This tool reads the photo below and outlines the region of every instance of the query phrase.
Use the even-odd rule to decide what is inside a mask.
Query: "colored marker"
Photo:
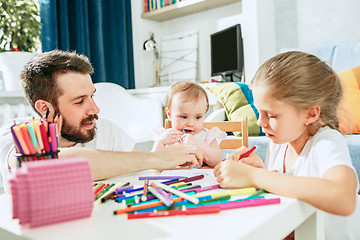
[[[190,182],[202,179],[204,178],[204,175],[197,175],[195,176],[186,178],[177,180],[178,181],[174,181],[166,184],[171,184],[179,182]],[[163,182],[161,183],[165,184],[167,183]]]
[[[24,154],[22,147],[18,138],[15,133],[14,129],[13,128],[17,125],[15,125],[11,127],[11,131],[15,144],[17,148],[17,152],[23,154]]]
[[[44,146],[44,148],[46,152],[50,152],[51,151],[49,141],[48,139],[46,127],[44,123],[41,123],[39,127],[40,128],[41,136]]]
[[[245,153],[244,154],[240,156],[239,160],[243,158],[245,158],[249,156],[256,148],[256,145],[255,145]]]
[[[44,145],[42,139],[40,128],[40,121],[34,121],[33,123],[35,131],[37,138],[40,148],[41,152],[44,152]]]
[[[51,148],[53,152],[56,152],[57,150],[57,146],[56,129],[56,124],[52,123],[49,124],[49,128],[51,143]]]
[[[152,180],[162,180],[173,179],[177,179],[186,178],[182,176],[145,176],[143,177],[139,177],[139,180],[143,180],[147,179]]]
[[[178,210],[158,211],[145,213],[128,213],[128,219],[144,218],[157,217],[163,217],[181,215],[189,215],[204,214],[219,213],[221,208],[217,207],[209,207],[207,208],[194,208],[179,210]]]
[[[195,204],[197,204],[199,203],[199,199],[188,195],[176,189],[170,187],[166,185],[161,183],[157,183],[157,186],[168,192],[170,192],[178,196],[190,201],[191,202]]]
[[[218,184],[216,185],[214,185],[205,187],[201,187],[199,191],[200,192],[212,190],[220,188],[220,185]]]
[[[124,213],[131,212],[143,209],[150,208],[163,205],[163,202],[161,201],[155,201],[157,202],[146,203],[134,206],[132,206],[124,208],[114,211],[114,215],[118,215]],[[182,196],[177,198],[173,199],[174,203],[178,202],[183,200]]]
[[[135,187],[132,185],[126,185],[128,186],[123,186],[119,188],[115,189],[115,193],[118,194],[124,193],[122,192],[129,190],[131,190]]]
[[[152,188],[149,188],[149,191],[159,199],[168,207],[170,207],[173,203],[173,199],[168,196],[165,192],[154,183],[151,183]],[[153,188],[156,191],[152,191]]]
[[[231,189],[223,192],[214,193],[212,194],[208,194],[210,195],[214,198],[226,195],[235,196],[237,195],[252,194],[256,192],[256,188],[252,187],[248,187],[250,188]],[[198,195],[198,193],[195,197],[205,196],[202,194],[203,195]]]
[[[247,207],[254,206],[258,206],[262,205],[275,204],[280,203],[280,198],[267,199],[261,198],[254,198],[256,199],[251,199],[242,201],[232,202],[216,204],[212,205],[212,206],[216,207],[214,206],[220,207],[221,211],[222,210],[237,208]],[[209,206],[201,206],[197,208],[207,207]]]
[[[36,154],[35,149],[31,141],[31,139],[29,133],[25,124],[21,124],[20,127],[20,128],[22,135],[23,138],[27,147],[28,147],[30,154]]]
[[[150,179],[145,179],[143,191],[143,193],[141,197],[141,201],[146,201],[147,199],[147,191],[149,180]]]
[[[35,132],[33,124],[30,122],[26,124],[32,144],[36,152],[37,153],[41,153],[40,146],[39,146],[37,138]]]

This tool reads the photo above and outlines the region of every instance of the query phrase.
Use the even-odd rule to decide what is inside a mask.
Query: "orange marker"
[[[130,212],[138,210],[150,208],[163,205],[164,203],[162,201],[158,201],[156,202],[152,202],[150,203],[133,206],[132,206],[125,208],[114,211],[114,215],[118,215],[124,213]],[[184,198],[180,197],[173,199],[173,203],[175,203],[184,200]]]

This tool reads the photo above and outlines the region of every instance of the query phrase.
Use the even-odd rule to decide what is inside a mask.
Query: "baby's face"
[[[185,133],[194,135],[198,133],[202,130],[203,126],[204,119],[207,107],[207,104],[205,98],[194,99],[190,101],[186,101],[177,95],[173,97],[170,113],[170,119],[172,124],[172,128],[174,128],[180,131],[185,130]]]

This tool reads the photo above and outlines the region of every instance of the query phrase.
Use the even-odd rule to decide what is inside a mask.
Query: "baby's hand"
[[[170,129],[166,129],[165,132],[162,133],[159,138],[159,142],[164,145],[172,145],[176,143],[180,143],[181,142],[180,138],[183,133],[181,131],[171,128]]]
[[[196,139],[193,135],[189,134],[183,134],[180,138],[182,142],[188,145],[191,145],[196,146],[198,141],[198,139]]]

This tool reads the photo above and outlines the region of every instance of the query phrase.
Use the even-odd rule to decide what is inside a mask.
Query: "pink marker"
[[[55,152],[57,151],[57,145],[56,130],[56,124],[52,123],[50,123],[49,126],[49,130],[50,134],[51,142],[52,151]]]

